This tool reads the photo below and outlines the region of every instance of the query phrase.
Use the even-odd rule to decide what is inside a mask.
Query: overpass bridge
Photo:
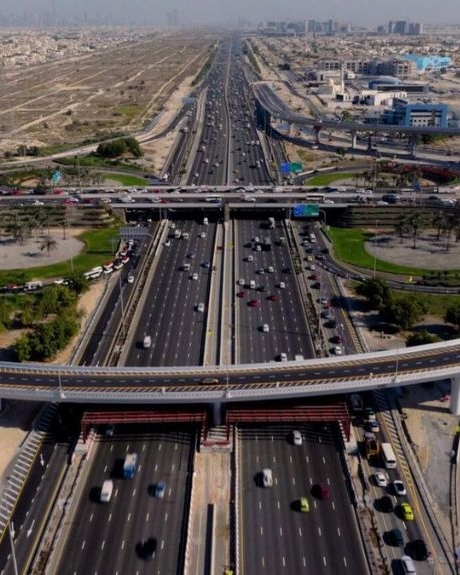
[[[77,403],[131,404],[228,403],[269,399],[284,399],[321,396],[403,386],[449,378],[452,382],[450,409],[460,415],[460,339],[447,342],[389,351],[280,363],[179,367],[90,367],[8,363],[0,362],[0,397],[36,401],[47,401]]]

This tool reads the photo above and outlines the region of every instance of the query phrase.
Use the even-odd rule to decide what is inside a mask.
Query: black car
[[[428,559],[429,553],[427,547],[425,543],[422,539],[418,539],[411,542],[407,545],[407,552],[413,559],[421,561]]]
[[[157,546],[157,542],[155,538],[151,537],[150,537],[142,543],[142,547],[141,551],[142,553],[142,557],[147,560],[151,560],[155,557]]]
[[[395,546],[400,547],[404,546],[404,540],[403,535],[400,529],[398,528],[394,528],[388,532],[388,539],[391,545]]]
[[[379,509],[383,512],[388,513],[392,511],[393,511],[393,503],[391,497],[387,496],[382,496],[378,502]]]

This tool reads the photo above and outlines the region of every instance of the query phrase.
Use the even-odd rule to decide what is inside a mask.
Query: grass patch
[[[142,171],[141,167],[130,162],[119,159],[107,159],[93,154],[80,157],[78,161],[75,157],[61,158],[54,162],[62,165],[78,167],[78,165],[81,167],[117,168],[129,169],[133,171]]]
[[[358,229],[347,229],[330,227],[328,233],[333,241],[334,251],[337,258],[342,261],[361,268],[369,269],[373,269],[374,265],[374,257],[365,251],[365,242],[372,241],[374,234]],[[421,276],[429,274],[430,270],[419,268],[403,266],[396,264],[376,259],[375,263],[377,271],[394,274],[402,275]]]
[[[140,113],[141,109],[141,107],[137,105],[133,105],[125,104],[126,105],[121,105],[117,107],[113,110],[113,115],[117,115],[126,117],[127,119],[131,119],[135,117]]]
[[[147,183],[145,179],[137,176],[132,176],[124,174],[114,174],[100,173],[98,175],[106,180],[115,181],[119,183],[124,186],[140,186],[144,187]]]
[[[326,186],[337,180],[341,180],[348,179],[356,177],[356,174],[347,172],[336,172],[332,173],[322,174],[315,175],[307,180],[309,186]]]
[[[71,260],[68,260],[47,266],[42,266],[25,269],[7,270],[0,272],[0,285],[6,285],[13,283],[22,284],[27,281],[38,278],[46,279],[51,278],[64,277],[70,274],[73,266],[74,272],[82,273],[96,266],[102,265],[103,263],[111,258],[117,245],[119,234],[119,228],[110,228],[101,230],[92,230],[84,232],[78,237],[85,245],[83,252]]]
[[[434,294],[415,292],[410,292],[410,297],[418,302],[426,304],[429,315],[434,315],[438,317],[444,318],[447,308],[453,305],[458,305],[458,295],[454,294],[447,294],[443,295],[439,294]],[[393,291],[395,299],[399,297],[404,298],[408,297],[408,293],[403,291]]]

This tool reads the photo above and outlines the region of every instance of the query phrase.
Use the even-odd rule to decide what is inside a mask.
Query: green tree
[[[456,326],[457,330],[460,330],[460,302],[453,304],[446,309],[445,316],[444,318],[446,322],[450,323]]]
[[[406,347],[412,347],[427,344],[436,343],[442,340],[437,336],[428,332],[427,330],[420,330],[422,331],[417,331],[410,335],[406,340]]]
[[[391,297],[391,292],[385,280],[378,278],[369,278],[357,286],[356,293],[366,299],[371,309],[375,309],[380,310],[387,304]]]
[[[399,234],[401,244],[403,243],[403,239],[405,235],[409,232],[409,226],[406,215],[401,213],[398,217],[394,227],[395,227],[395,232]]]
[[[381,311],[382,320],[400,327],[405,330],[412,328],[421,318],[427,311],[427,305],[408,295],[395,298],[395,297],[390,298],[390,299]]]

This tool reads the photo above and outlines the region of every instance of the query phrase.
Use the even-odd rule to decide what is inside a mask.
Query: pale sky
[[[418,0],[328,0],[321,2],[314,0],[0,0],[0,24],[16,19],[52,24],[53,13],[57,21],[90,22],[96,20],[100,21],[161,26],[167,23],[167,14],[177,10],[179,25],[223,24],[234,24],[240,19],[256,23],[268,20],[284,21],[309,20],[325,21],[331,19],[344,23],[371,25],[386,25],[389,20],[404,20],[426,24],[460,23],[460,0],[434,0],[422,2]]]

